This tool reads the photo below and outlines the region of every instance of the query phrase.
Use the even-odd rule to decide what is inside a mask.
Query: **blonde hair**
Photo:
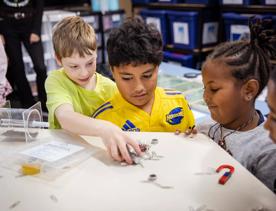
[[[55,53],[58,59],[64,58],[65,57],[69,57],[75,52],[79,53],[80,56],[83,57],[86,55],[91,55],[91,51],[96,51],[97,47],[95,32],[92,26],[85,22],[81,17],[77,16],[71,16],[63,19],[54,26],[53,31],[53,35],[52,40]]]

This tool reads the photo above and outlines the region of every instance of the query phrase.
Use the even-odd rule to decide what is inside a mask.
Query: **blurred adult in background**
[[[11,86],[10,85],[6,78],[7,69],[7,65],[8,61],[6,55],[3,44],[1,38],[0,41],[0,107],[4,106],[6,102],[6,96],[12,92]]]
[[[21,47],[21,43],[23,43],[32,60],[36,74],[36,80],[38,95],[38,97],[42,104],[42,109],[46,112],[46,95],[44,85],[47,76],[46,67],[44,63],[44,57],[41,39],[41,29],[44,0],[0,0],[0,37],[4,44],[9,61],[8,64],[7,78],[16,92],[20,100],[22,107],[27,108],[33,105],[35,102],[29,83],[26,77]]]

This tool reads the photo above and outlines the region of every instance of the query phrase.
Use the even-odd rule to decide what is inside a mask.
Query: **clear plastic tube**
[[[0,122],[0,126],[7,127],[24,127],[24,120],[7,119],[1,119]],[[38,127],[47,128],[49,127],[49,123],[47,122],[35,121],[31,121],[28,125],[29,127],[38,128]]]

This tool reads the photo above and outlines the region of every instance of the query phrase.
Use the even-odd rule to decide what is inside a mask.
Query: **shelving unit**
[[[232,12],[245,13],[256,14],[273,13],[275,14],[276,12],[276,5],[241,5],[221,5],[220,10],[222,12]]]
[[[94,28],[97,36],[98,42],[98,55],[97,62],[99,65],[107,63],[108,59],[107,60],[106,46],[106,42],[108,38],[108,35],[111,29],[112,28],[120,25],[125,17],[125,11],[121,9],[120,10],[101,12],[93,12],[91,11],[91,7],[68,7],[70,8],[65,8],[66,10],[75,12],[78,15],[84,18],[85,19],[90,16],[97,16],[99,17],[97,26],[93,25],[92,25]]]
[[[221,5],[220,11],[222,12],[220,13],[231,12],[247,14],[265,14],[272,15],[276,16],[276,5]],[[220,40],[223,40],[222,35],[223,37],[223,33],[221,30],[220,35]],[[274,65],[276,65],[276,61],[271,60],[273,61],[270,62]],[[224,27],[222,19],[221,20],[221,28]]]
[[[202,35],[203,29],[203,16],[204,12],[211,9],[212,10],[217,11],[219,10],[219,6],[210,5],[198,4],[174,3],[176,4],[162,3],[157,3],[139,4],[135,3],[133,4],[132,5],[132,10],[133,14],[137,14],[137,12],[135,12],[135,9],[145,8],[153,10],[167,10],[182,11],[186,11],[188,12],[193,11],[198,12],[199,19],[198,22],[198,34]],[[197,62],[196,68],[200,69],[201,63],[203,60],[203,56],[207,53],[211,52],[214,48],[214,46],[207,47],[203,47],[202,40],[202,36],[198,36],[197,40],[197,44],[198,48],[190,50],[186,49],[181,49],[176,47],[172,44],[168,44],[164,46],[164,50],[173,52],[177,53],[188,54],[192,54],[197,57],[198,64]]]
[[[125,12],[122,10],[106,12],[105,13],[99,12],[92,12],[90,7],[72,7],[68,8],[64,8],[67,10],[45,10],[43,15],[42,30],[41,38],[44,50],[44,57],[45,63],[47,67],[47,71],[49,71],[59,68],[55,61],[55,57],[53,48],[52,43],[52,29],[55,24],[63,18],[67,16],[76,15],[80,16],[87,22],[92,25],[95,31],[97,39],[97,44],[98,52],[97,63],[102,64],[107,62],[106,43],[108,36],[108,34],[113,27],[119,25],[123,21]],[[27,78],[33,88],[35,83],[36,75],[33,69],[33,65],[31,59],[23,45],[22,46],[23,55],[23,59],[25,66],[25,70]],[[32,93],[36,96],[36,90]]]
[[[191,53],[191,52],[195,54],[203,53],[207,53],[212,51],[215,47],[216,46],[209,47],[205,47],[200,49],[198,48],[192,50],[188,50],[176,48],[172,45],[171,45],[167,44],[169,45],[164,46],[164,50],[173,51],[179,53],[185,53],[183,54]]]
[[[120,10],[112,11],[108,11],[101,14],[102,16],[102,26],[103,52],[103,63],[108,63],[108,58],[106,49],[106,45],[109,34],[112,28],[117,27],[122,23],[125,18],[125,11],[121,9]]]
[[[132,10],[133,14],[137,14],[141,8],[145,8],[153,10],[164,10],[187,11],[198,11],[199,15],[198,34],[202,34],[203,30],[203,22],[202,18],[203,16],[203,12],[209,9],[219,14],[230,12],[236,13],[253,14],[268,14],[276,16],[276,5],[220,5],[212,6],[200,4],[173,3],[134,3],[132,6]],[[198,36],[197,42],[199,47],[191,50],[186,50],[177,48],[170,44],[164,45],[164,50],[177,53],[186,54],[191,54],[196,55],[199,61],[199,65],[196,66],[199,68],[204,56],[213,50],[215,46],[205,47],[202,46],[202,36]],[[218,38],[219,42],[225,41],[224,31],[225,31],[224,25],[224,21],[221,14],[219,20],[219,36]]]
[[[276,18],[276,5],[221,5],[220,8],[221,13],[233,13],[242,14],[263,15],[267,14],[268,15],[275,16]],[[225,28],[224,22],[222,17],[221,16],[220,25],[221,25],[220,32],[220,41],[225,41],[224,36],[225,38],[224,30],[221,30]],[[276,25],[276,23],[273,24]]]

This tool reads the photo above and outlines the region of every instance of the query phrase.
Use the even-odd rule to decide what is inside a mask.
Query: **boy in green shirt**
[[[65,18],[56,25],[53,31],[53,44],[57,63],[63,68],[51,72],[48,77],[45,84],[47,95],[47,105],[49,112],[49,118],[50,128],[60,129],[61,128],[76,134],[83,135],[100,136],[113,159],[120,161],[124,160],[131,165],[132,161],[127,151],[126,144],[132,145],[137,154],[141,154],[138,144],[124,133],[116,126],[107,121],[94,119],[90,117],[96,109],[98,107],[112,96],[116,90],[115,84],[110,80],[96,73],[96,60],[97,56],[96,49],[96,37],[93,28],[81,18],[76,16]]]

